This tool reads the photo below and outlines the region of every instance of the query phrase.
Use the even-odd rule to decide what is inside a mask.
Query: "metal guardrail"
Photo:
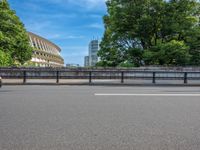
[[[60,79],[87,79],[89,84],[93,83],[93,80],[99,80],[97,79],[106,80],[112,80],[119,79],[121,84],[124,84],[126,80],[140,79],[147,80],[151,80],[151,82],[155,85],[157,80],[182,80],[184,84],[188,84],[188,80],[200,80],[200,72],[194,72],[172,71],[157,71],[131,70],[125,70],[121,69],[115,70],[93,70],[83,69],[79,70],[73,69],[44,69],[46,68],[32,69],[28,68],[22,69],[13,69],[9,68],[11,69],[0,69],[0,76],[4,79],[21,79],[23,80],[23,84],[27,84],[27,79],[55,79],[55,83],[59,84],[60,83]]]

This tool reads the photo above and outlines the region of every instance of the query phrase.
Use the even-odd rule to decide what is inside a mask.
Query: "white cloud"
[[[75,5],[88,9],[101,8],[105,6],[105,4],[106,0],[34,0],[34,2],[38,2],[38,3],[42,1],[45,2],[56,4],[64,6],[67,5],[71,4]]]
[[[36,4],[37,3],[33,3],[26,1],[25,3],[24,1],[24,5],[23,3],[24,7],[31,9],[29,10],[37,11],[42,10],[41,6]]]
[[[105,4],[105,0],[69,0],[69,2],[80,6],[82,7],[86,7],[90,9],[100,7],[104,5]]]
[[[80,35],[73,35],[59,34],[49,34],[51,33],[45,35],[48,39],[55,40],[61,40],[76,39],[81,39],[86,38],[84,36]]]
[[[29,31],[36,32],[37,33],[38,32],[39,33],[45,29],[51,26],[52,24],[50,21],[36,22],[32,20],[30,21],[26,23],[28,24],[25,24],[26,29]]]
[[[47,20],[52,19],[64,19],[62,18],[67,19],[76,18],[78,15],[74,13],[65,14],[63,13],[55,13],[57,14],[50,13],[52,14],[48,13],[44,13],[42,14],[34,14],[34,17],[40,18],[41,20],[41,18],[45,19],[49,19]]]
[[[98,29],[103,29],[103,25],[98,23],[93,23],[85,27]]]
[[[102,19],[104,17],[101,15],[92,14],[87,16],[88,17],[98,19]]]
[[[64,39],[82,39],[86,37],[79,35],[81,36],[72,35],[68,35],[70,36],[65,36]]]

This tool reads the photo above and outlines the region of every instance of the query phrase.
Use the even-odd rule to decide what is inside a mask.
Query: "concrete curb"
[[[129,84],[123,83],[125,84],[117,83],[112,84],[110,83],[89,83],[91,84],[87,83],[24,83],[26,84],[22,83],[2,83],[2,85],[7,86],[28,86],[33,85],[50,86],[66,86],[64,85],[73,86],[140,86],[153,87],[166,86],[171,87],[169,86],[174,87],[191,87],[189,86],[196,87],[200,87],[200,84],[151,84],[153,83],[146,84],[148,83],[144,84]]]

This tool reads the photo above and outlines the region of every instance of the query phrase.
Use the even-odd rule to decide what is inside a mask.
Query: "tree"
[[[0,48],[1,50],[12,58],[12,62],[8,65],[13,65],[13,63],[17,62],[21,64],[23,64],[27,61],[31,59],[32,55],[32,49],[29,43],[29,40],[28,35],[24,27],[24,26],[20,20],[16,15],[16,13],[12,10],[11,10],[7,1],[8,0],[0,0]]]
[[[109,66],[117,66],[130,58],[129,54],[134,53],[134,50],[137,50],[137,48],[141,48],[141,41],[137,39],[139,33],[133,30],[137,29],[136,23],[140,20],[136,18],[143,12],[144,8],[145,7],[143,7],[146,2],[146,0],[137,1],[135,4],[132,0],[130,4],[129,1],[111,0],[112,1],[107,1],[108,13],[108,15],[104,16],[105,32],[102,42],[100,45],[101,50],[99,52],[99,56],[104,63],[105,64],[109,64]],[[138,58],[134,58],[134,55],[132,55],[133,60],[137,60],[137,62],[135,62],[131,60],[134,64],[141,65],[141,60],[138,60],[139,56],[135,56]],[[107,62],[112,62],[110,63],[105,63]],[[110,56],[113,55],[114,53],[114,56]],[[141,7],[136,7],[139,6]]]
[[[196,0],[125,0],[108,0],[107,3],[108,14],[104,17],[105,31],[100,48],[99,55],[100,59],[104,61],[104,65],[111,61],[111,66],[117,66],[124,62],[130,62],[138,66],[151,64],[154,65],[175,65],[188,64],[188,60],[192,61],[196,63],[196,65],[200,65],[197,60],[200,60],[199,53],[199,34],[195,34],[198,28],[199,30],[200,2]],[[185,47],[185,50],[187,59],[184,60],[187,62],[178,61],[178,57],[176,63],[165,60],[156,61],[152,61],[152,57],[156,56],[161,52],[167,53],[166,49],[170,53],[174,53],[166,47],[174,48],[174,47],[178,46],[178,50],[180,50],[180,54],[182,54],[182,48]],[[173,49],[175,54],[179,53],[176,49]],[[169,59],[164,57],[161,59]],[[111,55],[114,54],[114,59]]]
[[[10,65],[12,61],[10,56],[11,55],[7,54],[1,50],[0,51],[0,67],[7,66],[9,66]]]
[[[187,45],[182,41],[179,41],[173,40],[171,41],[166,43],[162,43],[155,46],[150,49],[144,53],[144,60],[146,64],[151,65],[159,65],[176,66],[184,66],[188,64],[191,56],[190,57],[189,50],[189,46],[185,46]]]
[[[190,47],[189,52],[191,55],[192,56],[190,60],[190,65],[192,65],[199,66],[200,64],[200,27],[196,28],[195,28],[189,32],[187,37],[186,40],[187,45],[191,46]]]

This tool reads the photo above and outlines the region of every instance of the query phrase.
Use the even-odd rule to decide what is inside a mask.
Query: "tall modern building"
[[[64,61],[60,54],[61,50],[58,46],[44,38],[33,33],[29,32],[28,33],[29,37],[31,46],[32,46],[34,50],[33,51],[33,55],[31,61],[34,65],[34,66],[43,67],[63,67],[64,65]]]
[[[97,55],[99,48],[99,41],[97,40],[92,40],[89,44],[89,66],[95,66],[98,61],[98,56]]]
[[[89,66],[89,56],[85,56],[84,61],[84,66],[87,67]]]

